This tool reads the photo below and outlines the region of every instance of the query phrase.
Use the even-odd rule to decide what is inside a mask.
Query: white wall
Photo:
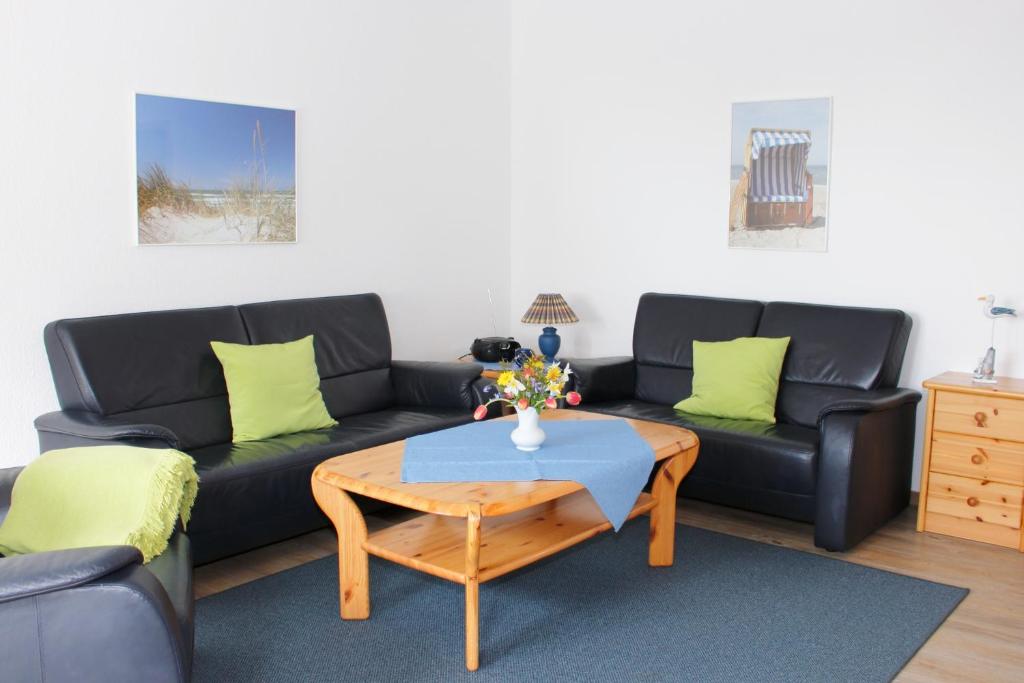
[[[902,308],[915,319],[902,384],[918,388],[922,380],[947,369],[969,370],[988,345],[988,330],[975,296],[992,292],[1004,304],[1024,306],[1024,214],[1021,210],[1024,96],[1022,85],[1024,6],[1020,1],[827,3],[806,1],[708,3],[517,0],[511,10],[512,320],[517,321],[538,291],[562,291],[583,322],[563,331],[564,355],[630,354],[632,325],[638,295],[651,291]],[[726,229],[729,199],[730,105],[734,101],[834,96],[829,252],[824,254],[729,250]],[[1024,319],[1000,324],[998,371],[1024,375]],[[532,343],[538,329],[513,325],[516,334]]]
[[[902,382],[910,387],[947,368],[969,370],[989,339],[974,296],[994,292],[1003,303],[1024,306],[1024,220],[1020,208],[1024,51],[1016,34],[1024,19],[1024,4],[1011,0],[837,4],[791,0],[703,4],[673,2],[408,0],[326,2],[88,3],[0,0],[0,230],[0,287],[0,465],[25,462],[36,453],[31,418],[56,406],[40,338],[44,322],[60,317],[367,291],[384,295],[399,357],[451,358],[491,327],[485,287],[494,290],[499,325],[531,344],[538,330],[516,323],[538,291],[563,291],[584,322],[563,330],[565,355],[629,354],[632,319],[640,292],[659,291],[904,308],[916,321]],[[131,94],[134,90],[289,107],[298,109],[300,240],[295,246],[134,248]],[[740,251],[726,248],[730,106],[736,100],[834,96],[830,243],[828,254]],[[1024,320],[1001,325],[999,370],[1024,374]],[[501,257],[512,223],[511,259]]]
[[[485,287],[493,288],[500,322],[508,318],[509,265],[500,256],[508,225],[508,5],[470,0],[306,2],[42,2],[38,0],[0,0],[0,292],[0,466],[27,462],[38,452],[31,419],[57,406],[41,340],[44,323],[62,317],[372,291],[382,294],[391,322],[396,358],[451,359],[465,352],[472,338],[491,330]],[[298,112],[299,242],[296,246],[133,247],[134,187],[132,93],[136,91],[296,108]]]

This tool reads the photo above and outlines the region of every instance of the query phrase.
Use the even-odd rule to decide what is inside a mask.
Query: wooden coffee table
[[[478,629],[479,585],[581,542],[611,528],[586,489],[574,481],[557,481],[406,484],[400,481],[404,440],[332,458],[319,465],[311,476],[315,500],[337,528],[339,548],[340,613],[343,620],[369,618],[369,554],[466,586],[465,649],[467,669],[478,669]],[[651,493],[641,493],[628,518],[650,514],[649,564],[656,567],[673,565],[677,486],[696,461],[699,445],[696,435],[683,428],[640,420],[627,420],[652,447],[659,466]],[[368,535],[362,513],[347,493],[354,493],[426,513]],[[543,411],[542,420],[595,420],[612,418],[579,410]]]

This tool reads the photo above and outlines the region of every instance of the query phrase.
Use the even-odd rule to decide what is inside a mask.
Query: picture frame
[[[133,96],[133,157],[135,165],[135,239],[138,246],[295,244],[298,240],[298,157],[297,114],[295,109],[135,92]]]
[[[730,196],[728,231],[728,247],[736,248],[826,252],[828,248],[832,110],[832,97],[736,102],[732,104]]]

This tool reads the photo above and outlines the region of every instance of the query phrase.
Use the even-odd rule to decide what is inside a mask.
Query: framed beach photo
[[[137,243],[141,245],[254,244],[296,243],[297,239],[296,184],[296,118],[293,110],[143,94],[135,94],[135,128]]]
[[[729,247],[826,252],[828,242],[828,204],[832,98],[816,98],[736,103],[732,104],[732,134],[729,225]]]

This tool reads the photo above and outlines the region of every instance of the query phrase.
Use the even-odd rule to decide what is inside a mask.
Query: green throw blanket
[[[64,449],[47,452],[25,467],[14,483],[10,510],[0,529],[0,554],[13,555],[80,547],[111,545],[132,545],[139,549],[147,562],[165,550],[178,518],[186,525],[196,496],[198,480],[192,458],[179,451],[118,446],[100,446]]]

